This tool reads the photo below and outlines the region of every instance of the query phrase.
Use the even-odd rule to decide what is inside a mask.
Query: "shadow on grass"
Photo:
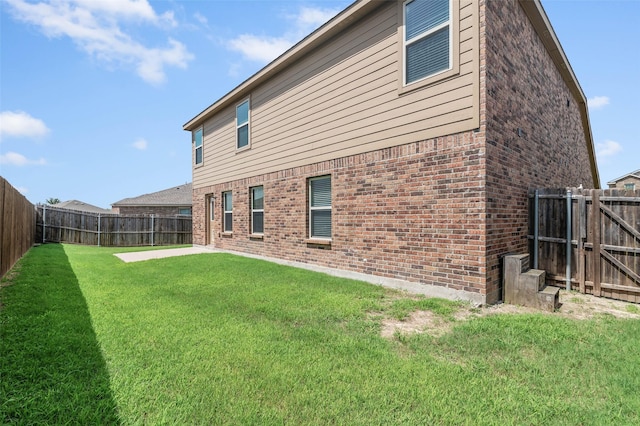
[[[31,249],[2,283],[0,296],[0,424],[119,424],[117,409],[109,385],[109,375],[93,329],[89,312],[78,282],[61,245],[49,244]]]

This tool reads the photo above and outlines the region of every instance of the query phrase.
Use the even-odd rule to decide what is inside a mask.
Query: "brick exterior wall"
[[[487,287],[488,303],[499,299],[500,269],[501,256],[508,253],[527,253],[527,190],[533,188],[577,186],[581,184],[586,188],[592,188],[594,184],[591,173],[586,142],[577,102],[567,87],[540,39],[517,1],[481,0],[481,17],[484,21],[486,48],[480,52],[485,56],[486,111],[487,165]]]
[[[150,215],[152,214],[162,216],[171,216],[180,214],[181,209],[191,208],[191,206],[124,206],[120,206],[117,213],[123,215]]]
[[[481,294],[485,292],[484,181],[484,138],[481,133],[470,132],[408,144],[360,155],[353,156],[194,190],[194,244],[205,244],[206,194],[215,196],[214,245],[219,248],[308,263],[391,278],[440,286]],[[307,178],[332,175],[332,241],[330,245],[308,243]],[[264,186],[265,205],[264,238],[250,238],[250,187]],[[229,236],[222,233],[221,193],[233,190],[233,234]]]

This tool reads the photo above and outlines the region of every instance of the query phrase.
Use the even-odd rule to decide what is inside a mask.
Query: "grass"
[[[640,314],[640,308],[636,305],[627,305],[626,308],[627,311],[634,314]]]
[[[0,318],[2,329],[0,421],[11,424],[434,424],[640,424],[640,321],[607,317],[580,322],[546,315],[498,315],[456,322],[452,332],[437,338],[422,333],[389,340],[380,337],[381,317],[405,318],[415,309],[431,310],[447,320],[460,306],[444,300],[409,297],[367,284],[227,254],[204,254],[124,264],[111,254],[123,249],[46,245],[32,249],[19,263],[18,270],[2,285]]]

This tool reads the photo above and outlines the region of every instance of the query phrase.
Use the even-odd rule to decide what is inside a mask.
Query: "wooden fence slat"
[[[54,242],[66,242],[89,245],[114,246],[134,246],[188,244],[192,244],[192,218],[187,216],[155,216],[153,220],[147,215],[125,216],[110,214],[101,215],[46,206],[46,218],[39,217],[38,226],[46,228],[46,240]],[[44,205],[38,208],[43,209]]]
[[[586,228],[586,204],[585,197],[578,195],[577,198],[577,212],[574,214],[578,222],[577,227],[578,231],[577,238],[576,278],[578,282],[579,291],[583,294],[586,292],[585,285],[585,260],[584,241],[587,237]]]
[[[640,276],[614,257],[605,250],[601,248],[601,252],[600,254],[612,263],[630,276],[636,283],[640,284]]]
[[[630,233],[636,238],[640,241],[640,232],[636,230],[628,223],[611,209],[606,207],[605,205],[601,205],[601,210],[611,217],[614,220],[622,226],[626,231]]]
[[[14,265],[35,243],[35,220],[36,214],[35,207],[17,190],[7,181],[0,175],[0,277],[4,276]]]
[[[549,282],[562,288],[568,278],[574,287],[579,288],[581,292],[633,302],[640,303],[640,190],[623,190],[611,189],[603,190],[581,189],[570,189],[573,195],[571,217],[571,221],[566,223],[566,202],[561,195],[569,189],[538,189],[534,192],[539,194],[539,210],[537,216],[539,220],[539,268],[546,271]],[[567,264],[569,252],[566,245],[567,226],[569,226],[573,236],[571,248],[571,276],[567,277]],[[529,234],[528,238],[532,240],[535,236]],[[533,221],[534,217],[531,213],[529,220]],[[530,234],[532,229],[530,222],[529,227]],[[529,197],[534,193],[530,190]]]
[[[600,250],[601,228],[600,199],[599,201],[600,194],[597,191],[593,193],[592,202],[592,230],[591,235],[593,243],[593,249],[591,252],[594,276],[593,277],[593,294],[599,297],[601,294],[601,271]]]

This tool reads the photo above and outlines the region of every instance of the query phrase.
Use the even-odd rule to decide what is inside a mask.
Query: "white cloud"
[[[12,12],[15,18],[38,27],[47,37],[69,37],[85,52],[105,62],[112,62],[127,66],[133,65],[140,77],[148,83],[157,84],[164,82],[166,78],[164,66],[173,66],[186,69],[188,62],[195,58],[181,42],[168,38],[168,46],[161,48],[151,48],[137,41],[121,29],[121,23],[128,21],[146,22],[159,26],[176,26],[172,11],[157,15],[146,0],[48,0],[35,3],[30,3],[24,0],[5,0],[12,8]]]
[[[84,9],[101,14],[106,14],[112,16],[135,20],[148,21],[160,25],[168,25],[173,27],[177,25],[172,12],[166,12],[161,15],[157,15],[147,0],[71,0],[69,4],[75,4]]]
[[[200,13],[199,12],[195,12],[193,16],[197,21],[204,25],[208,25],[208,21],[206,17]]]
[[[45,165],[46,161],[42,158],[38,160],[30,160],[21,154],[13,152],[8,152],[5,154],[0,155],[0,164],[12,165],[15,166],[38,165]]]
[[[623,150],[622,146],[617,142],[609,140],[604,141],[606,142],[596,144],[596,156],[603,158],[611,157],[615,155]]]
[[[280,36],[275,37],[271,36],[261,36],[250,34],[243,34],[229,41],[227,45],[229,49],[240,52],[246,59],[263,63],[267,63],[276,58],[304,37],[337,14],[339,10],[333,9],[302,7],[297,14],[284,16],[293,24],[291,30]]]
[[[291,47],[293,42],[282,37],[263,37],[247,34],[243,34],[229,42],[229,47],[233,50],[241,52],[247,59],[255,61],[267,63],[274,59]]]
[[[314,30],[335,16],[339,11],[339,9],[313,8],[311,7],[302,7],[299,13],[291,17],[299,31],[300,32],[309,32]]]
[[[608,97],[604,96],[594,96],[596,97],[589,98],[588,101],[588,107],[591,109],[597,109],[602,108],[610,103],[610,101]]]
[[[142,151],[147,149],[148,145],[148,143],[145,139],[141,138],[138,139],[131,145],[135,148]]]
[[[46,124],[41,120],[33,117],[27,113],[22,111],[4,111],[0,113],[0,138],[8,136],[11,137],[41,137],[47,135],[50,131]]]

